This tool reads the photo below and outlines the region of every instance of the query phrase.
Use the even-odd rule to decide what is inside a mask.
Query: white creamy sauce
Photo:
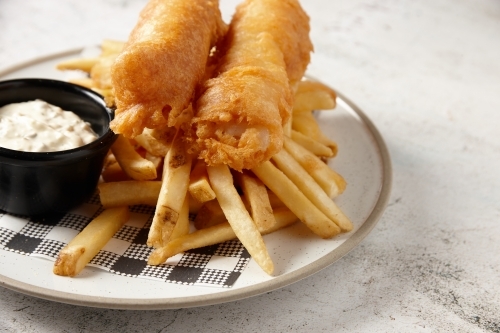
[[[70,111],[65,111],[58,107],[47,103],[41,100],[10,104],[0,107],[0,146],[6,148],[19,151],[34,152],[47,152],[67,150],[79,147],[89,143],[97,139],[98,137],[89,124]]]

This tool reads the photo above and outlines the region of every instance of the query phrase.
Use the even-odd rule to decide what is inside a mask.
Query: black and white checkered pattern
[[[71,228],[78,231],[81,231],[92,219],[93,218],[89,217],[73,214],[66,214],[57,224],[58,226],[63,227]]]
[[[90,264],[91,264],[98,267],[109,267],[113,265],[119,258],[120,256],[117,254],[108,251],[102,250],[91,260]]]
[[[33,238],[44,238],[52,228],[52,226],[33,222],[29,222],[19,233]]]
[[[138,205],[130,207],[130,211],[136,213],[140,213],[150,215],[154,214],[154,207],[143,205]]]
[[[167,278],[175,266],[169,265],[161,265],[159,266],[146,266],[142,273],[141,271],[140,277],[154,279],[166,281],[168,281]]]
[[[240,257],[244,248],[242,248],[241,243],[237,240],[233,240],[220,244],[219,246],[215,252],[214,255],[233,257]]]
[[[3,248],[16,234],[16,232],[5,228],[1,228],[0,226],[0,248]],[[1,219],[1,215],[0,217]]]
[[[200,268],[204,268],[210,259],[211,257],[210,255],[191,253],[186,253],[179,262],[178,265],[180,266],[189,267]]]
[[[245,249],[244,252],[246,252],[247,256],[245,257],[240,257],[237,264],[234,268],[233,271],[235,272],[242,273],[248,264],[250,260],[250,257],[247,251]]]
[[[152,248],[149,247],[145,244],[136,244],[132,243],[123,255],[129,258],[137,259],[145,261],[147,261],[148,258],[152,251]]]
[[[154,208],[142,205],[130,207],[131,219],[114,236],[108,243],[92,260],[89,265],[117,274],[125,276],[143,278],[187,285],[206,285],[223,287],[227,288],[232,286],[248,263],[250,256],[240,242],[236,240],[192,250],[177,255],[169,259],[165,264],[157,266],[147,266],[147,260],[153,249],[146,245],[147,237],[154,213]],[[30,256],[55,260],[61,249],[72,239],[96,216],[103,210],[99,203],[99,196],[95,195],[88,201],[76,209],[64,215],[33,219],[7,214],[0,210],[0,249]]]
[[[114,235],[114,238],[120,239],[125,241],[132,242],[136,237],[140,230],[141,229],[125,225]]]
[[[66,244],[63,242],[49,239],[45,239],[41,241],[41,242],[33,252],[33,254],[37,254],[43,256],[50,257],[48,258],[53,258],[57,257],[58,254]]]
[[[199,277],[197,282],[199,283],[208,284],[216,284],[223,285],[226,280],[228,279],[232,272],[230,271],[223,271],[211,269],[208,269],[203,271],[203,272]]]

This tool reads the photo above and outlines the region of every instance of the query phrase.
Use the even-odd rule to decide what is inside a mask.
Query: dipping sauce
[[[95,140],[99,137],[92,129],[89,123],[84,121],[74,113],[70,111],[65,111],[58,107],[41,100],[28,101],[30,102],[14,103],[0,107],[0,147],[6,148],[19,151],[32,152],[46,152],[61,151],[76,148],[87,144]]]

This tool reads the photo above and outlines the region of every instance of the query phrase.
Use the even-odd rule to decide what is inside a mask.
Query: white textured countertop
[[[0,289],[0,332],[254,332],[500,332],[500,82],[500,2],[495,0],[460,1],[448,0],[423,1],[367,0],[302,0],[303,6],[311,17],[312,39],[316,49],[308,73],[336,88],[356,103],[373,121],[384,137],[391,153],[394,175],[391,202],[377,226],[361,244],[338,262],[311,277],[279,290],[237,302],[198,308],[158,311],[124,311],[88,308],[56,303],[27,296],[5,289]],[[65,0],[1,0],[0,5],[0,68],[43,55],[87,45],[98,44],[103,38],[126,39],[145,0]],[[236,1],[220,0],[224,16],[229,19]]]

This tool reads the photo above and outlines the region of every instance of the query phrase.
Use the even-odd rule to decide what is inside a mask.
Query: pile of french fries
[[[286,136],[283,149],[270,160],[242,173],[232,170],[227,165],[207,166],[204,161],[188,153],[181,133],[174,128],[167,128],[163,130],[147,130],[132,140],[119,136],[111,149],[102,173],[103,182],[98,185],[100,199],[105,210],[62,250],[54,266],[54,273],[59,275],[76,276],[128,219],[128,205],[148,205],[156,207],[147,242],[148,246],[154,247],[147,264],[158,265],[163,263],[170,257],[188,250],[211,245],[238,238],[253,258],[267,274],[272,274],[274,267],[262,236],[300,221],[321,238],[330,238],[352,229],[352,223],[332,200],[345,190],[346,184],[343,178],[326,164],[325,160],[335,157],[338,145],[322,133],[313,115],[312,110],[330,110],[336,107],[336,93],[320,82],[305,80],[296,85],[292,119],[285,129]],[[88,78],[71,81],[101,93],[109,106],[113,105],[113,96],[110,78],[110,66],[123,47],[123,42],[106,40],[101,44],[102,52],[100,56],[92,59],[76,59],[60,63],[57,67],[62,70],[78,70],[88,73]],[[196,216],[191,229],[190,213]]]

